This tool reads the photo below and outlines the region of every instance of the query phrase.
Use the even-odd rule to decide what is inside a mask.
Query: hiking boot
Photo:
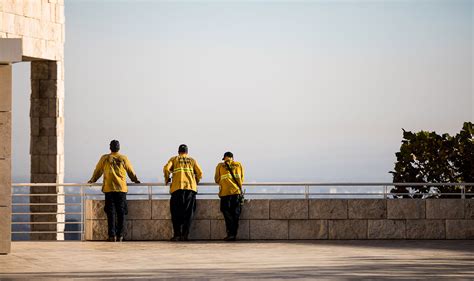
[[[169,240],[175,242],[177,241],[180,241],[181,239],[181,237],[179,236],[174,236]]]
[[[223,239],[225,240],[223,241],[236,241],[236,236],[234,235],[229,235]]]

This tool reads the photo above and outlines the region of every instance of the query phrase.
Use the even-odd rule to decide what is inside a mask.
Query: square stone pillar
[[[11,161],[11,120],[12,98],[12,67],[10,64],[4,65],[0,65],[0,254],[5,254],[10,252],[11,244]]]
[[[64,183],[64,86],[63,61],[32,61],[31,66],[31,105],[30,112],[31,134],[30,150],[31,160],[31,183]],[[31,218],[31,223],[40,223],[31,225],[31,231],[37,232],[30,235],[30,240],[64,240],[64,234],[55,234],[64,231],[65,212],[64,201],[64,187],[56,187],[40,186],[31,188],[29,193],[39,195],[30,197],[30,203],[42,205],[32,205],[30,209],[32,213]],[[52,194],[52,196],[45,196],[45,194]]]

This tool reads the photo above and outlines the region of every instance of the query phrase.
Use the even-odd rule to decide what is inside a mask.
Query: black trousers
[[[127,213],[128,215],[128,209],[126,197],[126,192],[106,192],[105,195],[105,206],[104,211],[106,212],[108,224],[108,233],[109,237],[120,236],[124,236],[124,229],[126,218]]]
[[[189,190],[177,190],[171,194],[170,204],[170,208],[172,219],[174,234],[174,236],[187,236],[189,233],[189,231],[196,208],[196,192]]]
[[[241,206],[238,197],[240,195],[230,195],[221,197],[220,204],[220,209],[224,216],[226,227],[227,235],[232,236],[236,236],[238,231],[239,221],[240,216],[241,212]]]

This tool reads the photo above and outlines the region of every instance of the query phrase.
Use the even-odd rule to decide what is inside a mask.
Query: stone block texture
[[[368,224],[367,220],[361,220],[355,219],[353,220],[329,220],[328,227],[329,225],[329,239],[348,239],[352,240],[361,239],[367,239],[367,234]]]
[[[474,220],[468,219],[470,220],[446,220],[446,239],[474,239]]]
[[[406,239],[445,239],[446,235],[445,220],[406,220]]]
[[[2,34],[2,38],[22,38],[22,46],[25,58],[23,59],[30,59],[61,60],[64,58],[64,49],[65,35],[64,0],[55,1],[43,0],[24,0],[20,1],[14,0],[2,0],[0,7],[0,34]]]
[[[308,200],[270,200],[270,219],[308,219]]]
[[[348,219],[348,200],[336,199],[322,199],[320,200],[309,200],[309,219]]]
[[[390,220],[384,219],[382,220],[368,220],[368,239],[406,239],[406,220]]]
[[[30,113],[31,135],[30,147],[31,163],[31,183],[62,183],[64,178],[64,100],[63,63],[60,61],[33,61],[31,64],[31,102]],[[60,221],[64,218],[53,213],[63,213],[64,207],[60,205],[56,206],[52,205],[50,206],[33,206],[31,212],[51,212],[52,214],[48,217],[41,216],[46,221]],[[55,189],[47,189],[47,192],[58,195],[49,197],[37,196],[31,197],[31,203],[60,203],[63,199],[61,195],[64,189],[60,187]],[[41,240],[63,240],[63,235],[47,234],[33,234],[30,239]],[[50,225],[56,229],[48,229],[48,231],[60,231],[64,229],[62,224]],[[138,212],[143,212],[146,210],[141,207],[135,211],[131,205],[132,217]],[[45,194],[39,189],[32,189],[30,193],[39,194]],[[34,230],[39,231],[44,227],[33,225]],[[148,219],[151,219],[151,204],[150,207]],[[35,215],[34,213],[31,220],[36,220]],[[50,201],[44,202],[45,198]]]
[[[270,200],[260,200],[256,199],[258,200],[250,200],[246,202],[245,203],[242,209],[241,219],[269,219],[270,217],[270,210],[269,203],[270,205]]]
[[[288,230],[288,220],[250,220],[250,239],[257,240],[283,240],[288,239],[289,235]]]
[[[289,220],[289,235],[288,239],[292,240],[313,239],[328,239],[328,220]]]
[[[464,219],[464,211],[465,205],[461,203],[458,199],[427,199],[426,202],[426,219]]]
[[[152,203],[152,219],[171,219],[170,205],[169,200],[153,200]]]
[[[408,199],[402,200],[397,199],[393,200],[387,200],[387,219],[424,219],[426,211],[426,200],[416,199]]]
[[[12,124],[11,119],[12,97],[12,65],[0,65],[0,254],[5,254],[10,252],[11,246],[11,187],[11,152]]]
[[[0,5],[0,41],[4,38],[21,38],[23,61],[31,61],[31,106],[30,110],[31,134],[31,183],[62,183],[64,175],[64,62],[65,22],[64,11],[64,0],[1,0]],[[5,139],[11,139],[11,125],[4,125],[9,122],[11,107],[11,77],[4,74],[11,66],[2,66],[0,68],[0,158],[11,158],[11,146]],[[39,190],[54,192],[53,196],[44,197],[34,196],[29,199],[34,204],[52,204],[47,206],[35,205],[31,207],[31,212],[50,212],[50,215],[31,216],[31,222],[64,222],[64,206],[56,205],[64,202],[63,187],[52,189],[39,187],[38,189],[32,188],[31,193],[36,194],[42,194]],[[31,225],[31,231],[56,231],[60,232],[64,230],[64,224],[52,224],[50,225]],[[30,239],[35,240],[61,240],[65,237],[61,234],[31,234]]]
[[[348,219],[381,219],[386,218],[386,200],[370,199],[353,199],[348,201]]]

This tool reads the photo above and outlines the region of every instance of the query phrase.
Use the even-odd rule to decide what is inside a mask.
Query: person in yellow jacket
[[[113,242],[123,240],[125,222],[128,211],[126,197],[128,190],[126,182],[127,174],[133,182],[140,183],[128,158],[124,155],[117,153],[120,149],[120,144],[118,140],[112,140],[110,143],[110,147],[111,153],[102,156],[99,161],[95,169],[91,178],[87,183],[95,183],[103,174],[103,180],[102,191],[105,195],[105,206],[104,211],[106,212],[108,224],[108,241]]]
[[[170,241],[187,241],[192,220],[196,207],[196,203],[197,185],[202,177],[202,171],[196,160],[188,156],[188,148],[185,144],[181,144],[178,149],[178,156],[171,157],[163,169],[165,181],[165,185],[171,182],[170,189],[171,196],[170,203],[170,208],[172,219],[174,234]],[[172,180],[170,177],[172,174]]]
[[[224,239],[226,241],[235,241],[237,235],[241,210],[241,203],[239,198],[242,193],[242,186],[244,179],[244,170],[240,162],[233,161],[233,152],[226,152],[223,157],[223,161],[217,165],[214,178],[216,183],[219,185],[220,209],[223,214],[225,220],[227,235]]]

